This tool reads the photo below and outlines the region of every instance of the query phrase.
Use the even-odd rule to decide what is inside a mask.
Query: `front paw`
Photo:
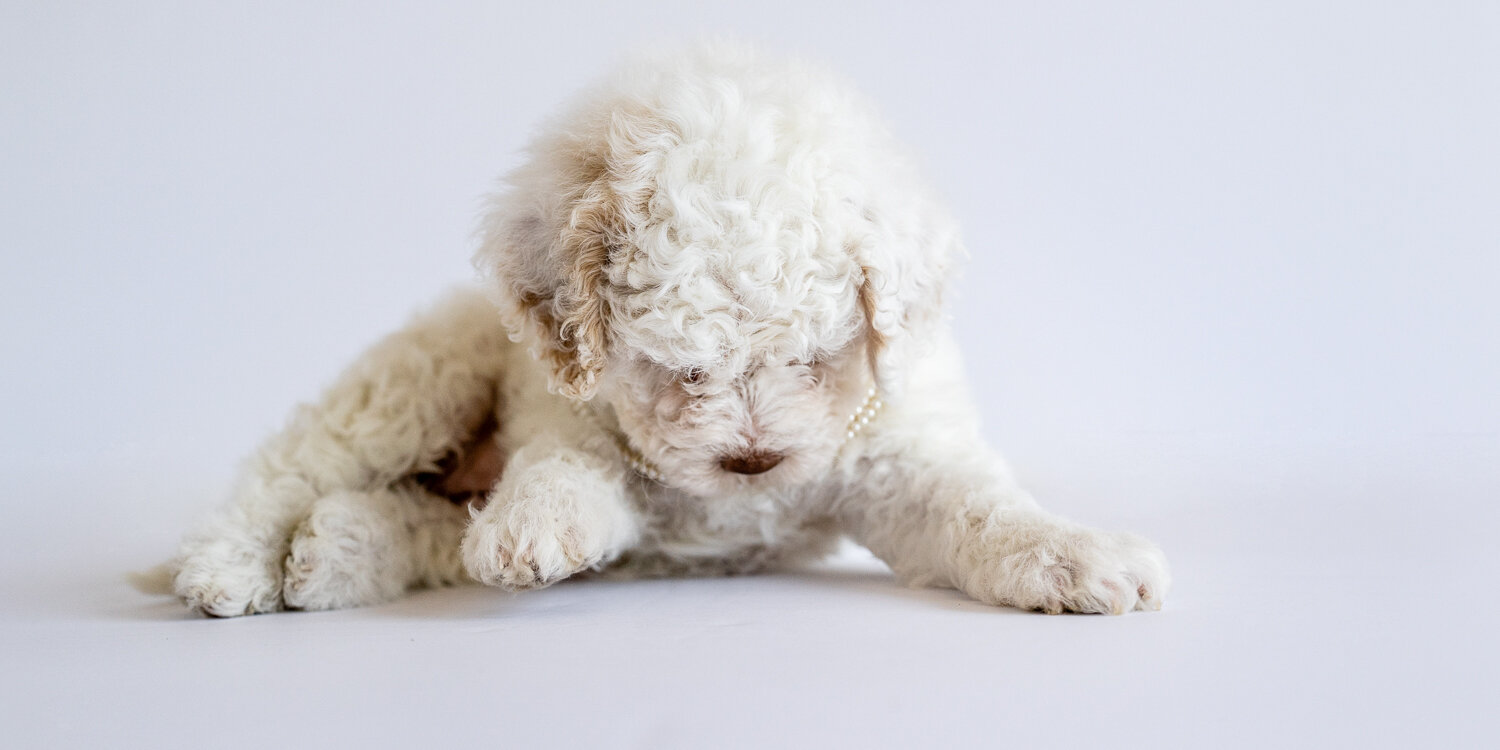
[[[499,517],[478,516],[470,527],[463,541],[463,559],[466,570],[474,578],[486,584],[513,590],[544,587],[584,570],[602,564],[605,552],[587,530],[558,519],[525,518],[508,515]]]
[[[585,497],[548,495],[558,487],[539,486],[522,489],[507,500],[493,500],[472,521],[462,543],[463,563],[469,575],[486,584],[514,590],[544,587],[585,570],[600,567],[618,555],[622,521],[607,503],[592,502]]]
[[[994,539],[995,554],[981,554],[986,545],[982,540],[962,589],[981,601],[1055,614],[1065,612],[1122,614],[1134,610],[1160,610],[1170,585],[1170,575],[1164,555],[1154,544],[1134,534],[1077,528],[1055,527],[1031,534],[1019,548],[1012,542],[1005,545]]]

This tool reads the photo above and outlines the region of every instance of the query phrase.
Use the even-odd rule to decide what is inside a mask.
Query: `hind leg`
[[[429,494],[408,482],[389,489],[368,492],[342,491],[318,499],[293,533],[284,565],[283,599],[288,608],[310,610],[333,609],[368,605],[393,600],[412,587],[449,585],[467,580],[459,555],[460,543],[469,516],[466,508]]]
[[[507,359],[518,351],[508,340],[492,305],[477,291],[458,294],[369,350],[315,403],[298,409],[287,428],[267,441],[248,462],[232,502],[187,536],[172,564],[174,590],[190,608],[208,615],[226,617],[283,609],[285,564],[294,534],[310,518],[316,501],[348,495],[378,498],[410,477],[438,470],[447,456],[462,452],[465,443],[495,411],[498,385]],[[395,518],[404,516],[388,507],[373,514]],[[331,500],[323,513],[333,516],[338,503]]]
[[[220,509],[184,537],[176,557],[169,563],[175,593],[193,610],[215,617],[229,617],[282,610],[282,561],[286,556],[291,532],[319,494],[316,487],[298,477],[259,471],[261,460],[255,460],[235,493],[235,502]]]

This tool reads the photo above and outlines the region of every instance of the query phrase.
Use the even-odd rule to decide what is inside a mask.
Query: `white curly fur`
[[[1014,484],[1000,458],[983,446],[940,304],[945,280],[962,250],[956,227],[864,101],[840,80],[814,67],[727,45],[704,45],[681,54],[638,61],[583,97],[547,128],[487,215],[476,260],[488,293],[465,289],[372,349],[250,460],[232,503],[187,537],[172,565],[174,591],[193,609],[217,616],[353,606],[388,600],[413,587],[472,579],[509,588],[538,587],[593,569],[636,575],[747,572],[824,554],[842,533],[867,546],[909,583],[957,587],[980,601],[1048,611],[1115,612],[1160,606],[1170,582],[1162,553],[1140,537],[1089,530],[1048,514]],[[491,439],[505,466],[485,501],[465,509],[431,493],[422,477],[442,472],[489,418],[499,424]],[[888,402],[881,416],[851,441],[843,423],[874,383]],[[649,482],[627,469],[623,441],[658,467],[664,481]],[[775,463],[756,475],[729,470],[726,458]]]

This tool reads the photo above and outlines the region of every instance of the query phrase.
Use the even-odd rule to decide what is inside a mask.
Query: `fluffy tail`
[[[142,571],[131,571],[126,574],[127,581],[139,591],[146,594],[163,595],[169,595],[173,593],[172,585],[174,572],[170,563],[163,563],[148,570]]]

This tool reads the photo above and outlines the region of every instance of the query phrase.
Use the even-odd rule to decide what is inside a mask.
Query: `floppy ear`
[[[654,158],[661,144],[677,137],[671,125],[653,116],[648,108],[611,107],[603,112],[576,112],[577,127],[562,128],[532,145],[532,160],[508,177],[513,190],[494,201],[482,227],[482,243],[473,258],[516,341],[526,341],[533,356],[552,365],[548,388],[572,399],[589,400],[593,395],[609,355],[609,265],[623,253],[631,227],[642,224],[654,192]]]
[[[548,389],[573,399],[587,400],[593,396],[608,354],[608,303],[605,295],[610,249],[621,233],[617,202],[604,177],[605,170],[601,160],[569,174],[578,181],[563,190],[537,190],[539,184],[527,181],[528,172],[539,173],[542,164],[515,174],[516,192],[496,200],[482,229],[482,243],[473,260],[477,268],[488,279],[489,292],[498,305],[513,340],[526,342],[533,356],[552,365]]]
[[[863,275],[857,296],[867,324],[866,346],[878,387],[893,397],[901,394],[909,366],[933,342],[942,325],[944,292],[951,267],[964,252],[955,224],[930,201],[917,199],[901,205],[898,213],[867,206],[862,213],[864,231],[848,247]]]

